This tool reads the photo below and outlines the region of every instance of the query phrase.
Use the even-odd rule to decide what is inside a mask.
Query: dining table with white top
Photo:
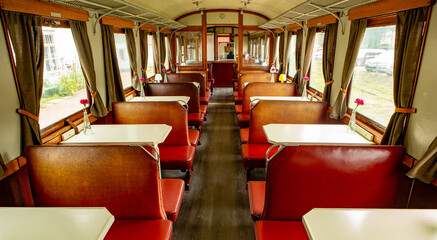
[[[103,240],[114,221],[114,217],[106,208],[102,207],[89,208],[83,207],[0,207],[0,239],[33,239],[37,240],[41,239],[48,240],[75,240],[79,239],[94,240]]]
[[[345,209],[323,208],[314,208],[303,216],[302,220],[308,235],[311,240],[354,240],[385,239],[408,240],[437,240],[437,210],[433,209]]]

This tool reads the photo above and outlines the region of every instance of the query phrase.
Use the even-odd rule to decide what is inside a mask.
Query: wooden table
[[[24,208],[14,207],[0,208],[0,239],[10,240],[14,239],[53,240],[75,240],[79,239],[86,240],[100,240],[104,238],[114,221],[114,216],[105,208],[58,208],[28,207]]]
[[[311,101],[307,98],[304,98],[296,96],[285,97],[281,96],[252,96],[254,97],[250,97],[250,106],[251,110],[260,100],[264,100],[281,101]]]
[[[386,239],[407,240],[437,240],[437,210],[421,209],[331,209],[315,208],[303,216],[303,222],[310,239],[315,240],[374,240]]]

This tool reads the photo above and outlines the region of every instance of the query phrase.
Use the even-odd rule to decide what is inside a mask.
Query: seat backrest
[[[206,77],[201,73],[170,73],[167,75],[167,79],[168,83],[181,83],[194,82],[198,82],[200,87],[200,97],[205,97],[206,95]]]
[[[188,113],[199,113],[200,111],[199,88],[194,85],[195,84],[189,83],[157,83],[153,84],[147,84],[147,95],[150,96],[186,96],[190,97],[188,104]]]
[[[113,120],[115,124],[166,124],[172,127],[172,129],[166,139],[161,145],[178,145],[189,146],[188,127],[188,118],[187,111],[177,102],[115,102],[113,105]]]
[[[166,219],[163,207],[161,185],[159,178],[158,163],[139,147],[121,146],[31,146],[26,149],[26,157],[28,162],[29,178],[36,207],[105,207],[118,219]]]
[[[248,84],[245,88],[243,93],[242,108],[242,113],[246,114],[250,113],[250,97],[259,96],[285,96],[283,97],[295,96],[297,92],[296,89],[296,84],[292,83],[293,84],[274,83],[268,82],[254,82]]]
[[[265,125],[274,123],[279,124],[322,124],[328,122],[327,115],[327,103],[325,102],[290,101],[261,100],[250,110],[250,115],[249,136],[248,143],[268,143],[262,127]]]
[[[265,205],[261,220],[302,220],[302,216],[313,208],[389,208],[394,207],[395,203],[401,163],[404,157],[404,149],[400,146],[364,146],[303,145],[299,146],[287,147],[280,152],[268,163],[266,184]]]
[[[243,87],[245,82],[271,82],[272,74],[268,72],[252,71],[254,72],[242,72],[238,79],[238,96],[241,97],[243,96]],[[275,80],[275,82],[277,82],[279,77],[279,74],[274,74]]]

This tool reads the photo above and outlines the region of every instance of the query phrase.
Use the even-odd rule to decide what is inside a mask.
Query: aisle
[[[187,240],[200,239],[204,240],[215,239],[231,240],[244,239],[254,239],[253,230],[253,225],[250,215],[247,193],[245,187],[245,181],[241,159],[241,148],[239,142],[239,129],[236,121],[233,101],[232,88],[215,88],[208,109],[208,119],[203,128],[202,144],[197,148],[194,163],[194,175],[191,190],[185,192],[178,220],[174,223],[173,240]],[[175,173],[164,172],[165,177]]]

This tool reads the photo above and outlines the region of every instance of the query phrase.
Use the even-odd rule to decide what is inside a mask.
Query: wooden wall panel
[[[337,17],[336,19],[333,15],[329,14],[330,15],[327,15],[315,18],[307,21],[307,26],[308,28],[317,26],[321,26],[329,24],[336,23],[337,21]]]
[[[435,2],[435,0],[384,0],[373,3],[354,8],[349,11],[349,20],[352,20],[377,16],[385,14],[394,13],[401,11],[427,6],[433,5]]]
[[[129,28],[134,28],[134,22],[132,21],[123,19],[110,16],[105,16],[101,19],[101,23],[107,25],[111,25],[116,27]]]

